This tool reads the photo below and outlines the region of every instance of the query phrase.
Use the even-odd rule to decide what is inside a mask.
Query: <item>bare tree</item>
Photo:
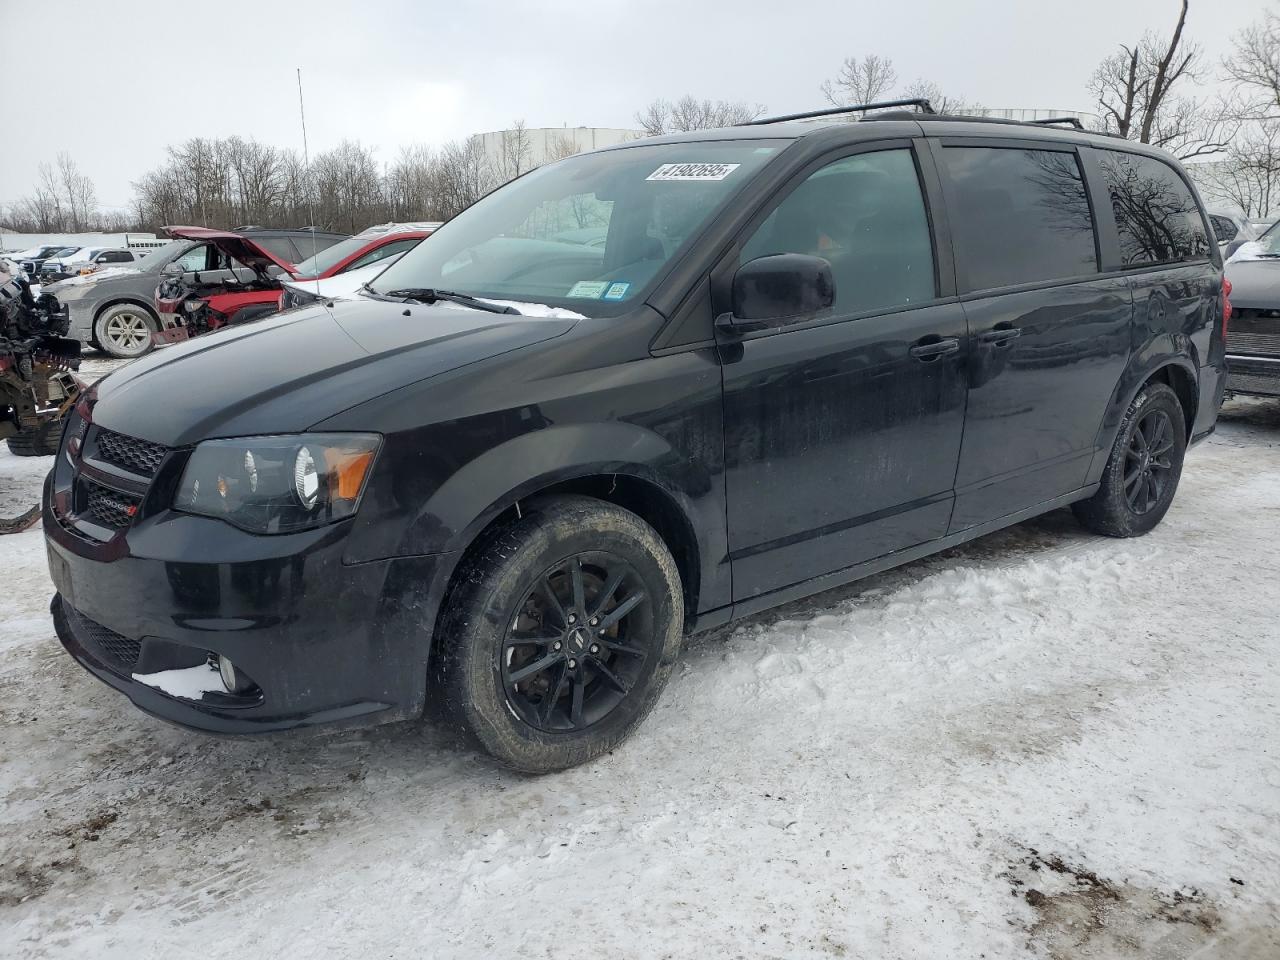
[[[1264,14],[1261,22],[1250,25],[1234,37],[1232,53],[1221,62],[1226,78],[1234,82],[1243,101],[1240,117],[1246,120],[1280,120],[1280,15],[1268,10]]]
[[[829,102],[834,106],[840,107],[852,104],[867,103],[887,98],[897,85],[897,74],[891,59],[872,54],[859,59],[855,57],[846,57],[837,76],[822,83],[820,89]]]
[[[91,180],[81,173],[76,163],[68,153],[60,152],[57,157],[57,181],[66,212],[66,228],[74,232],[79,232],[86,228],[90,217],[97,205],[95,188]]]
[[[644,129],[646,136],[657,136],[669,133],[731,126],[759,118],[765,112],[765,106],[758,104],[753,106],[743,102],[700,100],[686,94],[674,103],[661,99],[655,100],[635,116],[636,122]]]
[[[472,136],[463,141],[447,144],[441,151],[438,159],[439,177],[439,199],[444,219],[450,218],[469,206],[494,187],[496,178],[480,137]]]
[[[1232,141],[1224,158],[1192,167],[1203,190],[1209,197],[1240,210],[1247,216],[1258,218],[1269,216],[1274,207],[1280,207],[1280,121],[1263,121],[1252,126]]]
[[[510,181],[532,168],[532,143],[526,130],[525,121],[521,119],[514,122],[512,128],[501,132],[498,156],[495,165],[495,172],[502,182]]]
[[[582,152],[574,137],[566,133],[555,136],[548,146],[545,162],[552,162]]]
[[[942,114],[981,114],[983,109],[979,104],[971,102],[962,97],[953,97],[946,95],[938,84],[918,77],[902,90],[903,97],[925,99],[936,112]]]
[[[1181,0],[1180,12],[1172,34],[1166,38],[1149,31],[1134,45],[1121,45],[1120,50],[1103,60],[1091,78],[1090,89],[1100,107],[1105,129],[1127,138],[1159,146],[1185,159],[1222,151],[1236,129],[1225,103],[1210,103],[1177,93],[1200,78],[1203,64],[1203,48],[1184,37],[1189,0]]]

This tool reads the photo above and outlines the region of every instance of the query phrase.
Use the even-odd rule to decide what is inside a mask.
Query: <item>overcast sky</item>
[[[818,84],[836,73],[844,56],[876,53],[892,57],[901,80],[931,78],[947,92],[991,106],[1092,110],[1085,84],[1099,59],[1151,27],[1172,30],[1177,0],[1079,0],[1058,4],[1021,0],[904,0],[827,3],[748,0],[703,5],[687,0],[561,0],[466,2],[271,3],[224,0],[199,4],[118,1],[58,7],[62,12],[0,45],[0,88],[22,119],[11,118],[0,146],[0,203],[9,204],[32,191],[39,163],[66,149],[94,181],[103,206],[127,206],[133,179],[162,160],[165,146],[191,137],[240,135],[281,146],[301,146],[295,68],[302,68],[312,155],[351,137],[374,147],[380,160],[391,161],[402,144],[443,142],[524,119],[529,126],[634,127],[634,113],[656,97],[700,96],[761,103],[779,114],[824,106]],[[1260,15],[1264,0],[1192,1],[1188,31],[1217,61],[1235,32]],[[0,0],[5,29],[36,14],[30,2]]]

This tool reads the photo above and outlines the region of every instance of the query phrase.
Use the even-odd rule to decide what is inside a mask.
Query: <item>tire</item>
[[[445,719],[473,744],[511,768],[530,773],[548,773],[581,764],[615,748],[644,720],[664,688],[680,649],[684,621],[683,592],[675,561],[657,534],[635,514],[605,502],[578,496],[531,501],[520,519],[497,532],[463,567],[440,622],[436,672]]]
[[[9,451],[15,456],[29,457],[40,456],[53,456],[57,454],[61,436],[62,420],[46,422],[30,430],[8,438],[6,442]]]
[[[103,351],[114,357],[122,359],[132,359],[148,353],[152,348],[151,334],[158,329],[156,321],[145,308],[129,303],[123,303],[108,308],[99,315],[94,324],[93,337]]]
[[[1097,492],[1090,499],[1074,503],[1072,508],[1078,520],[1090,531],[1113,537],[1131,537],[1146,534],[1161,521],[1172,503],[1181,474],[1186,445],[1185,413],[1174,391],[1164,383],[1154,383],[1143,388],[1131,404],[1120,427]]]

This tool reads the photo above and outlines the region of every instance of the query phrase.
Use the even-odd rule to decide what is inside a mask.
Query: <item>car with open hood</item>
[[[109,373],[74,408],[42,500],[55,629],[68,654],[146,712],[198,729],[235,734],[438,715],[473,743],[516,769],[546,773],[616,749],[655,706],[686,635],[866,576],[1069,504],[1087,529],[1122,538],[1150,532],[1170,510],[1189,445],[1213,431],[1222,394],[1226,307],[1221,258],[1195,187],[1174,157],[1150,146],[1073,129],[892,111],[851,124],[829,112],[825,123],[793,123],[794,118],[636,141],[551,162],[509,182],[456,216],[348,299],[324,300],[177,344]],[[1156,590],[1138,565],[1117,591]],[[602,245],[565,232],[597,228]]]
[[[134,263],[108,266],[87,275],[71,277],[48,287],[69,310],[71,326],[69,335],[119,358],[137,358],[152,349],[152,334],[160,329],[160,316],[155,304],[156,289],[165,269],[175,265],[184,276],[193,280],[197,272],[205,282],[235,278],[251,281],[255,272],[227,258],[207,240],[175,238]],[[255,237],[255,242],[282,258],[299,256],[298,247],[322,249],[345,238],[343,234],[303,229],[241,229],[237,232]]]
[[[281,259],[252,235],[190,227],[166,227],[169,235],[207,241],[229,258],[252,271],[253,277],[208,278],[183,276],[174,271],[160,282],[156,291],[156,305],[160,312],[161,328],[154,338],[158,342],[177,342],[225,326],[242,323],[276,312],[285,304],[285,281],[292,280],[300,285],[306,281],[322,282],[354,272],[376,275],[390,260],[411,249],[434,230],[439,224],[384,224],[340,241],[296,264]]]

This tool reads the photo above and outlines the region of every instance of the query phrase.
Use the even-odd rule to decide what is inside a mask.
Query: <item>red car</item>
[[[324,247],[297,265],[281,259],[249,235],[198,227],[174,226],[164,228],[169,237],[207,241],[225,258],[214,276],[203,280],[198,272],[191,279],[178,274],[166,277],[157,287],[155,301],[161,320],[161,331],[152,337],[156,343],[174,342],[233,323],[242,323],[280,310],[282,290],[278,277],[282,275],[298,280],[321,279],[365,267],[408,250],[434,231],[438,223],[383,224]],[[305,251],[305,237],[294,244]],[[245,277],[246,268],[253,276]]]

